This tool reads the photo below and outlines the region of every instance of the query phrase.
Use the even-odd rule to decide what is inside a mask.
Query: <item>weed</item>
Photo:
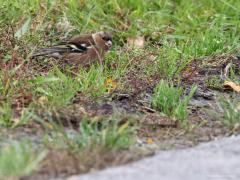
[[[41,153],[36,153],[32,146],[32,145],[25,141],[23,142],[14,142],[7,145],[1,148],[0,153],[0,177],[2,178],[19,177],[23,176],[28,175],[38,167],[40,163],[43,159],[45,157],[46,153],[45,151],[39,152]]]
[[[1,103],[0,108],[0,125],[7,126],[11,126],[12,124],[12,108],[10,104],[11,103],[6,102],[2,102],[4,103]]]
[[[107,78],[102,69],[100,67],[100,69],[95,66],[91,66],[91,67],[88,71],[84,69],[80,69],[79,73],[78,74],[77,81],[79,85],[79,90],[85,94],[94,97],[98,97],[102,95],[107,92],[107,88],[105,85],[106,80]]]
[[[39,97],[38,102],[39,104],[43,103],[41,100],[42,98],[41,97],[46,97],[45,98],[44,104],[47,106],[54,107],[59,107],[67,105],[71,100],[79,89],[80,87],[79,83],[72,77],[61,72],[59,69],[55,68],[52,73],[50,73],[46,76],[39,76],[32,80],[31,81],[35,94],[36,98]]]
[[[219,117],[223,123],[227,125],[228,126],[233,127],[235,124],[240,123],[240,108],[239,99],[236,97],[231,100],[230,98],[224,97],[220,97],[218,100],[217,105],[221,115],[217,114],[217,117]]]
[[[64,148],[68,147],[70,151],[77,152],[82,151],[93,148],[100,147],[104,148],[108,150],[129,148],[134,142],[135,128],[130,126],[128,123],[121,124],[117,117],[112,116],[112,117],[105,120],[100,121],[92,119],[86,118],[80,122],[79,131],[66,132],[59,126],[54,125],[57,133],[54,137],[54,141],[49,143],[56,144],[57,147],[64,147]]]
[[[197,88],[196,86],[193,86],[188,96],[183,97],[184,93],[183,88],[181,87],[176,87],[171,83],[166,82],[168,81],[161,80],[158,84],[154,90],[154,92],[151,103],[153,108],[162,112],[171,117],[175,118],[180,121],[183,126],[187,125],[188,123],[187,119],[188,115],[188,113],[187,106],[190,100]]]
[[[213,77],[209,77],[205,82],[205,84],[209,87],[218,89],[222,88],[222,81],[219,76],[211,76]]]

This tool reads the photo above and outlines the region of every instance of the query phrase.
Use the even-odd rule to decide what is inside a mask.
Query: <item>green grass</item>
[[[121,79],[132,67],[128,64],[137,53],[126,51],[116,55],[116,51],[125,44],[127,37],[139,35],[151,39],[147,44],[147,48],[156,55],[157,68],[156,66],[146,68],[145,73],[150,74],[157,71],[163,75],[169,77],[177,76],[180,71],[192,59],[215,54],[236,52],[239,48],[239,23],[238,18],[240,3],[235,0],[226,1],[224,0],[219,1],[215,0],[211,1],[203,0],[196,2],[192,0],[175,1],[171,0],[149,1],[140,0],[136,1],[123,0],[97,1],[96,0],[84,1],[73,0],[66,3],[55,1],[24,0],[24,3],[17,0],[10,1],[12,2],[1,1],[1,13],[0,28],[7,31],[9,35],[15,32],[17,39],[12,42],[14,47],[28,46],[26,52],[18,51],[22,52],[21,58],[28,60],[26,53],[30,53],[38,47],[45,46],[56,43],[62,38],[81,32],[85,32],[101,30],[112,31],[114,38],[114,47],[107,58],[107,64],[110,65],[114,64],[117,68],[107,68],[103,71],[98,67],[92,67],[88,73],[83,70],[79,72],[79,76],[80,90],[91,96],[96,97],[103,95],[106,91],[104,86],[104,82],[108,77],[116,76],[112,79]],[[50,103],[63,105],[66,103],[57,101],[66,101],[67,103],[76,89],[72,87],[69,93],[62,99],[58,98],[61,93],[68,85],[57,90],[47,86],[47,92],[43,92],[42,87],[37,87],[41,94],[48,93]],[[75,28],[72,32],[57,30],[57,24],[64,18]],[[3,57],[9,61],[12,59],[12,47],[6,47],[3,41],[0,48],[4,50]],[[8,87],[4,83],[0,83],[0,91],[6,91],[6,88],[15,88],[21,84],[21,79],[14,82],[16,85]],[[162,48],[152,46],[156,43],[164,44]],[[57,91],[56,99],[51,92],[55,90]],[[56,85],[61,82],[52,82],[49,84]]]
[[[48,141],[50,137],[45,137],[45,141],[47,146],[51,146],[59,148],[66,148],[74,153],[78,153],[83,151],[100,147],[109,151],[113,150],[122,149],[129,149],[135,142],[136,128],[131,126],[128,122],[122,124],[119,117],[115,115],[108,118],[104,118],[100,120],[87,118],[87,117],[80,122],[78,131],[72,131],[72,133],[66,133],[64,128],[54,123],[52,124],[55,130],[53,134],[53,140]]]
[[[73,0],[66,3],[57,3],[57,1],[46,1],[32,0],[34,1],[26,0],[24,4],[17,0],[9,2],[1,1],[2,16],[1,25],[3,27],[7,24],[12,23],[19,28],[31,17],[31,23],[38,21],[38,26],[32,31],[26,33],[26,40],[31,41],[36,39],[31,36],[35,35],[40,36],[44,35],[46,28],[49,24],[54,25],[50,30],[50,37],[54,35],[56,30],[54,26],[56,22],[60,21],[62,17],[66,17],[75,28],[75,32],[83,32],[103,29],[113,31],[114,35],[114,39],[117,44],[122,44],[125,38],[129,36],[143,35],[152,37],[153,41],[163,41],[165,45],[175,44],[178,51],[183,53],[185,57],[193,57],[210,55],[217,52],[228,51],[232,51],[238,47],[239,26],[238,17],[240,3],[235,0],[226,1],[224,0],[220,1],[214,0],[213,1],[203,0],[196,2],[193,0],[173,1],[169,0],[151,1],[146,1],[142,0],[136,1],[122,0],[124,1],[114,0],[107,1],[103,0],[97,1],[96,0],[84,1]],[[170,26],[173,29],[174,33],[166,33],[166,29]]]
[[[155,89],[152,99],[152,106],[156,109],[181,122],[182,126],[188,126],[188,114],[187,105],[195,89],[195,85],[188,96],[184,96],[184,89],[180,87],[175,87],[170,83],[172,78],[178,78],[182,70],[190,62],[194,59],[212,56],[218,54],[235,54],[239,52],[240,26],[239,18],[240,0],[234,0],[106,0],[73,0],[69,1],[57,0],[0,0],[0,127],[13,127],[31,124],[36,117],[35,111],[41,109],[53,110],[70,106],[74,100],[76,94],[89,98],[98,102],[115,93],[107,83],[108,80],[116,82],[116,92],[131,94],[136,84],[143,88],[140,80],[148,82],[150,76],[157,76],[168,80],[160,81]],[[78,33],[94,32],[102,30],[112,32],[114,45],[106,57],[103,66],[96,64],[87,69],[81,68],[75,71],[69,67],[59,67],[57,63],[53,63],[47,58],[36,61],[30,59],[30,55],[37,49],[55,44]],[[72,147],[77,151],[94,146],[101,145],[110,149],[119,148],[130,148],[135,130],[128,123],[124,124],[119,123],[117,118],[104,120],[100,128],[99,123],[94,121],[90,124],[91,118],[80,123],[80,129],[77,135],[72,139],[63,132],[61,132],[65,138],[63,142],[66,146]],[[235,111],[231,102],[220,103],[227,124],[238,122],[239,113]],[[146,41],[143,49],[128,47],[127,38],[136,36],[144,36]],[[212,78],[205,83],[211,87],[218,87],[220,83],[218,78]],[[230,69],[229,78],[239,83],[238,74],[234,70]],[[14,176],[21,175],[19,170]],[[59,132],[55,128],[53,132]]]
[[[5,102],[1,104],[0,109],[0,124],[5,126],[9,126],[13,123],[11,121],[12,119],[12,109],[9,103],[7,102]]]
[[[46,104],[44,105],[48,105],[52,107],[61,107],[70,103],[71,100],[79,89],[79,83],[73,78],[72,77],[61,72],[59,69],[56,68],[46,76],[39,76],[35,78],[35,79],[31,81],[33,91],[37,100],[38,97],[46,97]]]
[[[229,127],[235,127],[233,126],[240,123],[240,111],[239,100],[237,96],[235,95],[233,100],[231,100],[228,98],[221,96],[218,100],[217,106],[220,113],[221,114],[216,114],[216,115],[223,123]]]
[[[213,88],[219,89],[222,88],[222,81],[219,76],[213,76],[209,78],[205,81],[205,83],[208,87]]]
[[[180,123],[183,127],[187,127],[188,123],[188,111],[187,107],[190,100],[197,88],[196,86],[193,87],[187,96],[184,96],[184,92],[182,87],[176,87],[171,83],[166,82],[168,81],[161,80],[154,90],[153,96],[152,99],[151,104],[154,109],[158,110],[175,119],[180,121]]]
[[[6,179],[12,177],[10,178],[15,178],[28,175],[38,168],[38,167],[45,156],[46,152],[42,151],[43,152],[38,153],[33,149],[32,145],[27,142],[23,141],[25,142],[13,142],[8,144],[3,147],[1,147],[0,154],[0,178],[4,178]]]

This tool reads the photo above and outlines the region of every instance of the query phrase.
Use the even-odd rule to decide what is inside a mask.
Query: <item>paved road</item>
[[[70,177],[66,180],[240,180],[240,136],[235,136],[199,145],[199,146],[192,148],[180,150],[164,151],[159,152],[158,154],[152,157],[146,158],[128,165],[105,169],[105,170],[84,175]]]

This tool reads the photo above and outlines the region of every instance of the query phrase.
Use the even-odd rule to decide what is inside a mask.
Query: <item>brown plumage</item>
[[[63,59],[66,62],[70,64],[77,65],[86,66],[90,65],[94,63],[98,60],[102,63],[105,53],[109,50],[112,45],[112,36],[110,33],[104,32],[99,32],[92,34],[88,34],[76,36],[67,41],[62,42],[58,45],[47,48],[41,49],[35,53],[34,52],[33,57],[44,56]]]

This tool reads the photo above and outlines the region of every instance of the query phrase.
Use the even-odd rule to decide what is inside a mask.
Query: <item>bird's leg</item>
[[[101,49],[98,51],[98,50],[97,47],[93,46],[93,48],[96,53],[98,57],[99,62],[101,67],[103,67],[103,60],[102,55],[101,57],[102,52],[98,52],[100,51],[101,51]],[[101,54],[100,55],[100,53],[101,53]]]

